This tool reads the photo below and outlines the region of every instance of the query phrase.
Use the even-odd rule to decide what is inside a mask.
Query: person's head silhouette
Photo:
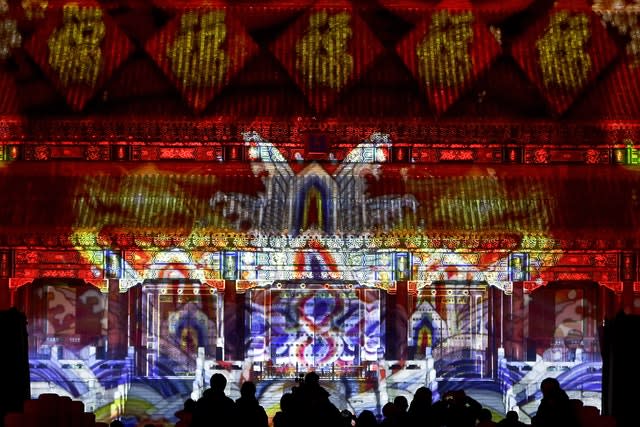
[[[253,382],[249,381],[245,381],[242,385],[240,391],[241,397],[246,398],[255,398],[256,388],[255,384]]]
[[[225,376],[219,373],[218,373],[211,375],[210,382],[210,388],[214,391],[219,391],[224,392],[225,386],[226,388],[227,381]]]
[[[304,384],[308,386],[318,386],[319,384],[319,375],[315,372],[311,371],[313,372],[310,372],[305,375]]]

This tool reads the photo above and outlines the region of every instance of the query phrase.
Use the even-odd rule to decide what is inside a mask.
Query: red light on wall
[[[9,159],[12,160],[17,160],[19,156],[20,152],[19,147],[14,145],[9,147]]]
[[[224,160],[229,161],[239,161],[243,160],[243,147],[236,145],[225,146],[225,156]]]
[[[114,145],[116,146],[112,146],[112,159],[116,160],[121,161],[129,160],[130,147],[122,145]]]
[[[503,151],[503,163],[521,163],[522,157],[522,149],[519,147],[505,147]]]
[[[409,152],[410,149],[406,147],[394,147],[393,150],[393,160],[397,162],[408,162],[410,157]]]

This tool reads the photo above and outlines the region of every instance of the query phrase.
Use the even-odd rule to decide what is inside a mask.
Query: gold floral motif
[[[22,41],[22,37],[18,30],[16,21],[12,19],[0,19],[0,60],[7,59],[10,55],[12,47],[13,48],[19,47]],[[3,15],[9,11],[9,6],[7,0],[0,0],[0,15]]]
[[[0,22],[0,60],[7,59],[10,55],[12,49],[20,46],[22,38],[18,31],[16,21],[11,19],[2,19]]]
[[[22,0],[21,4],[26,16],[28,20],[44,18],[45,12],[48,6],[48,0]]]
[[[230,62],[223,48],[227,33],[224,10],[216,10],[205,13],[201,16],[196,12],[188,12],[182,15],[180,25],[176,39],[167,49],[166,53],[171,63],[172,70],[177,77],[181,79],[183,86],[206,87],[212,87],[222,82],[226,74]]]
[[[473,63],[469,51],[469,47],[473,40],[474,33],[473,28],[474,17],[471,12],[451,13],[445,9],[432,15],[429,32],[426,36],[416,47],[416,51],[419,61],[419,71],[428,86],[447,87],[456,87],[462,84],[466,80],[473,68]]]
[[[304,76],[306,85],[311,88],[317,85],[337,89],[343,87],[347,82],[353,71],[353,57],[348,52],[348,44],[352,36],[352,30],[350,26],[351,15],[345,11],[332,15],[324,10],[311,15],[309,19],[309,26],[305,35],[296,44],[296,66]]]
[[[85,84],[93,87],[102,68],[103,59],[100,44],[105,37],[106,27],[102,19],[102,10],[97,7],[81,7],[77,4],[72,3],[64,6],[63,11],[63,23],[62,27],[54,31],[48,41],[49,53],[48,60],[49,64],[58,74],[62,84],[66,86],[71,83]]]
[[[592,61],[586,50],[586,45],[590,38],[589,17],[583,13],[571,15],[566,11],[560,11],[552,16],[544,34],[536,43],[539,55],[541,69],[545,86],[552,86],[570,89],[576,89],[582,87],[586,82],[592,66]]]

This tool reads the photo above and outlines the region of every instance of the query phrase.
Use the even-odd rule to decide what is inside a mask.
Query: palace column
[[[10,278],[12,274],[12,259],[13,257],[12,250],[8,249],[4,250],[0,250],[0,310],[5,310],[11,307],[11,294],[9,286]]]
[[[385,359],[390,360],[406,360],[407,356],[407,345],[408,313],[407,315],[408,302],[407,281],[398,281],[396,284],[396,293],[387,293],[386,298],[385,332],[386,338],[386,344]]]
[[[621,297],[617,302],[617,311],[622,310],[628,314],[632,314],[636,311],[634,307],[634,283],[637,283],[637,252],[622,252],[620,258],[620,279],[623,284],[623,289]]]
[[[120,293],[120,280],[122,276],[122,260],[124,255],[122,251],[112,251],[110,250],[105,252],[106,262],[106,274],[108,285],[108,343],[107,356],[111,359],[117,359],[124,358],[127,353],[127,316],[128,318],[126,295]]]
[[[225,280],[223,325],[224,327],[223,333],[224,339],[224,360],[240,360],[244,359],[244,324],[245,304],[244,302],[245,294],[237,292],[235,280]]]

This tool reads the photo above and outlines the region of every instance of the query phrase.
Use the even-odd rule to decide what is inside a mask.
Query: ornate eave
[[[253,234],[233,232],[193,232],[189,234],[182,234],[165,230],[143,230],[120,232],[99,232],[95,229],[77,230],[70,234],[68,230],[14,231],[0,230],[0,247],[23,249],[140,250],[158,251],[176,249],[207,251],[257,251],[297,251],[317,248],[316,243],[320,243],[325,247],[338,250],[405,251],[419,252],[436,250],[513,252],[573,250],[595,251],[640,249],[640,236],[627,235],[622,238],[615,238],[613,234],[599,232],[601,238],[590,238],[581,233],[579,237],[550,237],[543,233],[469,232],[426,231],[418,234],[398,233],[394,232],[353,236],[324,235],[310,236],[295,236],[279,234],[257,236]]]
[[[193,120],[170,120],[159,118],[116,119],[109,117],[86,120],[70,119],[31,120],[15,117],[0,120],[0,142],[4,147],[3,160],[118,160],[151,161],[159,160],[226,161],[243,160],[242,153],[236,158],[230,158],[230,147],[244,148],[243,133],[250,131],[256,131],[279,147],[285,158],[293,159],[295,153],[308,153],[308,139],[310,135],[321,135],[329,141],[325,152],[313,153],[318,160],[328,160],[329,151],[339,160],[374,131],[386,133],[394,140],[394,147],[404,149],[414,162],[427,163],[462,161],[485,163],[519,163],[534,164],[557,163],[624,163],[625,149],[640,141],[640,121],[488,121],[449,121],[369,119],[320,121],[307,118],[282,121],[270,119],[246,121],[232,118]],[[517,156],[510,157],[507,150],[516,150]]]

